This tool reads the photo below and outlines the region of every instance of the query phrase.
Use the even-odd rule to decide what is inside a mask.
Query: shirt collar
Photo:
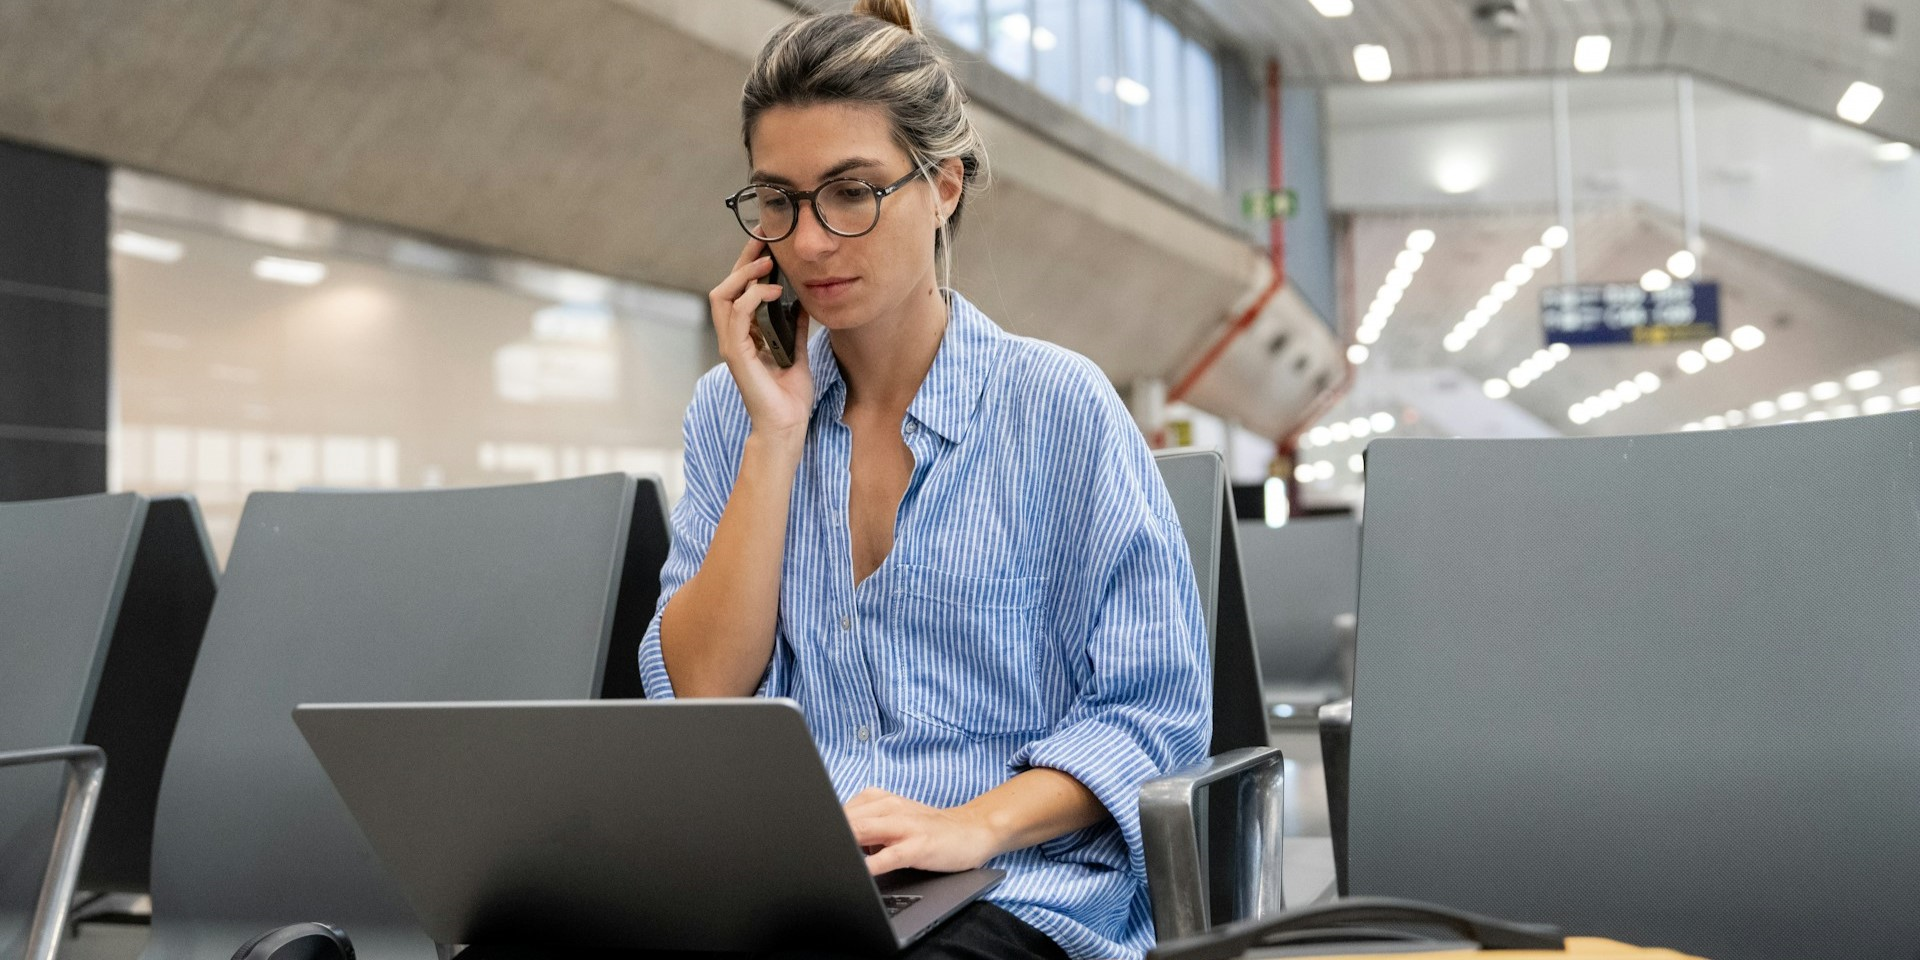
[[[949,317],[939,350],[908,411],[908,416],[955,444],[965,437],[1005,333],[958,292],[948,289]],[[824,397],[837,390],[836,404],[844,404],[844,383],[825,328],[816,329],[808,344],[816,409]]]

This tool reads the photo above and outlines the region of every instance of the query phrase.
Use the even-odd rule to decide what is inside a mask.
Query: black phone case
[[[763,303],[756,312],[756,324],[763,344],[778,367],[789,368],[794,364],[797,352],[797,325],[800,306],[797,298],[783,282],[783,277],[775,260],[772,270],[764,282],[783,285],[782,295],[776,300]]]

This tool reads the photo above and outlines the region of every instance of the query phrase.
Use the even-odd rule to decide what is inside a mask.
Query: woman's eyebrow
[[[820,175],[817,182],[821,182],[861,168],[885,166],[882,161],[863,157],[850,157],[835,164]],[[752,181],[788,186],[796,186],[790,179],[763,171],[755,170],[751,175]]]

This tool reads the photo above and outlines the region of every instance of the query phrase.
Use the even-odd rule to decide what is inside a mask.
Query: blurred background
[[[1003,326],[1084,352],[1106,371],[1155,446],[1211,446],[1227,454],[1243,518],[1286,519],[1363,508],[1366,442],[1373,436],[1541,437],[1724,429],[1920,408],[1920,118],[1919,0],[919,0],[924,21],[960,67],[997,176],[961,230],[954,284]],[[726,274],[743,241],[721,200],[745,179],[737,97],[749,63],[768,33],[791,16],[848,4],[751,0],[8,0],[0,4],[0,500],[119,490],[196,493],[223,559],[245,495],[260,488],[462,486],[623,470],[658,474],[679,495],[680,420],[695,379],[715,361],[703,294]]]

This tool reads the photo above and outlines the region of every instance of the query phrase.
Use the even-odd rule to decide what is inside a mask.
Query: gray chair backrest
[[[133,493],[48,500],[0,503],[0,752],[80,743],[94,699],[149,504]],[[20,956],[49,857],[62,794],[62,770],[55,764],[0,769],[0,956]]]
[[[151,497],[83,742],[101,747],[109,758],[110,772],[101,794],[79,880],[80,889],[93,892],[148,893],[153,822],[161,775],[216,592],[217,564],[196,499],[188,495]]]
[[[600,693],[604,659],[631,521],[634,485],[629,477],[613,475],[522,486],[382,493],[258,493],[249,498],[202,646],[161,785],[152,860],[153,926],[145,959],[225,957],[256,933],[287,923],[321,919],[345,927],[365,956],[430,958],[436,955],[291,721],[291,709],[302,702],[585,699]]]
[[[1408,896],[1723,959],[1834,957],[1912,960],[1920,941],[1920,553],[1920,412],[1839,421],[1648,437],[1498,441],[1378,440],[1369,451],[1352,750],[1349,852],[1352,893]]]
[[[1230,488],[1221,456],[1212,450],[1175,450],[1155,453],[1155,459],[1172,500],[1189,547],[1208,626],[1214,681],[1214,732],[1211,751],[1214,755],[1242,747],[1269,745],[1263,692],[1243,574]]]
[[[1280,528],[1269,528],[1263,521],[1242,521],[1239,526],[1243,562],[1250,587],[1248,593],[1262,672],[1269,699],[1295,704],[1318,705],[1347,695],[1342,638],[1336,619],[1356,611],[1359,573],[1359,526],[1351,516],[1294,518]]]
[[[638,664],[639,649],[657,606],[660,589],[660,573],[670,547],[669,513],[665,492],[659,480],[650,476],[636,476],[636,492],[622,583],[607,655],[602,697],[609,699],[644,699]]]

